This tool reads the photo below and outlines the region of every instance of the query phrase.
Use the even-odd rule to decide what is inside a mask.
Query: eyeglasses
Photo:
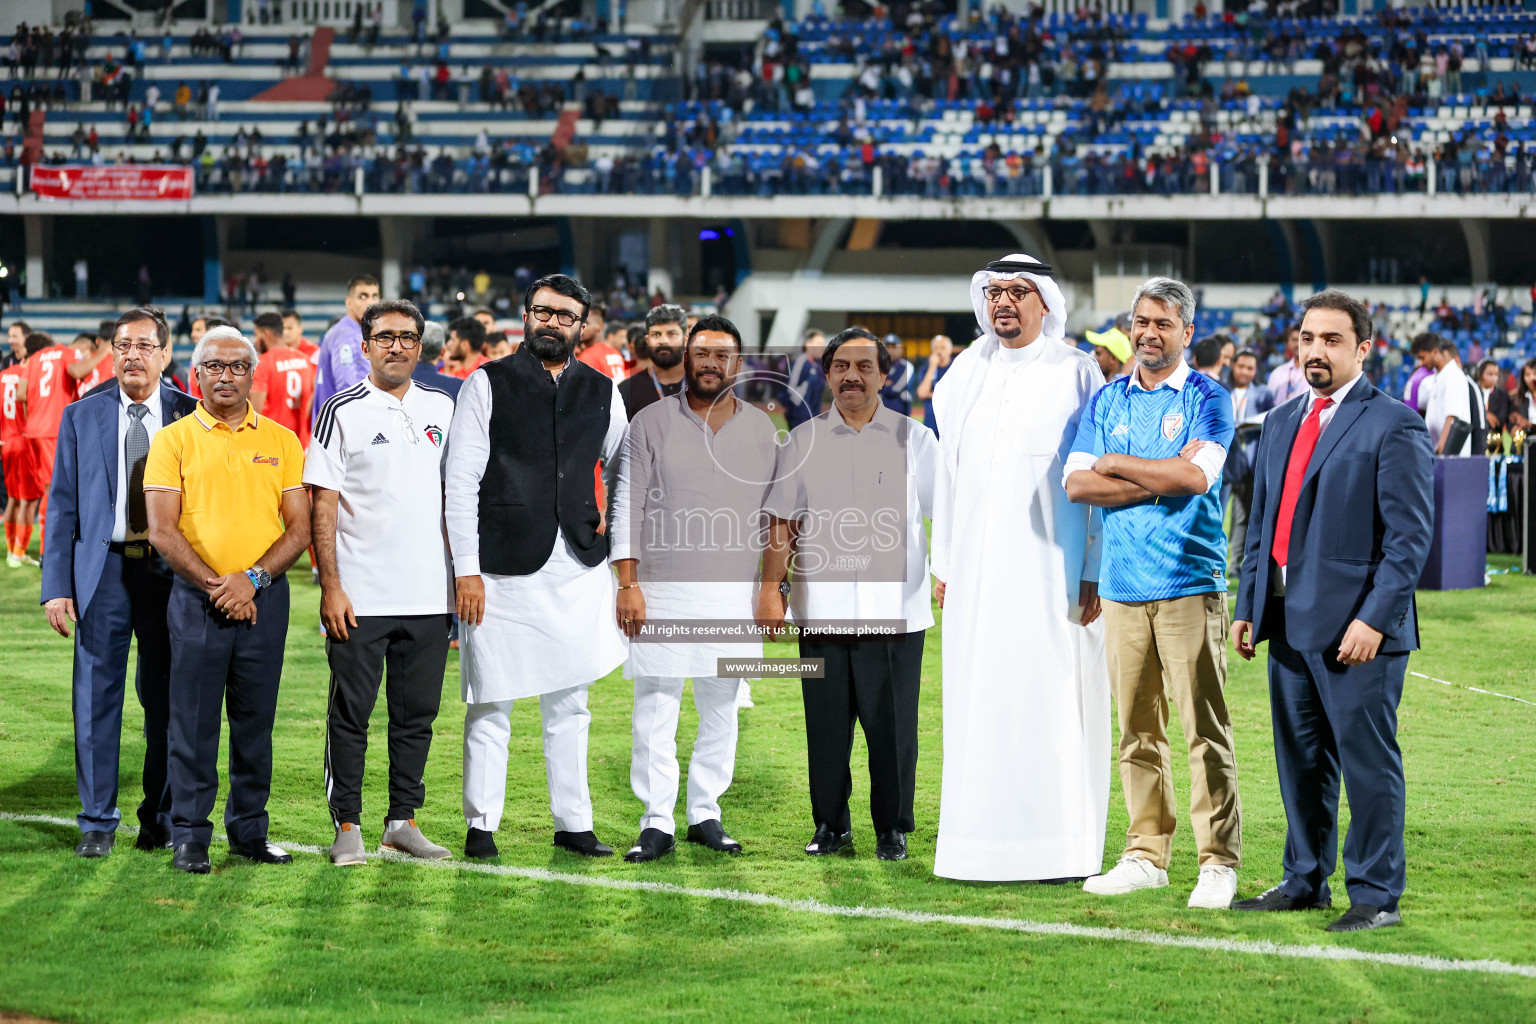
[[[985,289],[984,293],[988,301],[994,303],[1001,301],[1005,296],[1015,304],[1021,303],[1029,295],[1037,292],[1036,288],[1016,285],[1007,289],[999,286],[992,286]]]
[[[243,377],[250,372],[251,366],[250,362],[239,361],[226,363],[219,361],[208,360],[199,364],[199,369],[217,379],[223,375],[226,370],[235,377]]]
[[[539,322],[548,322],[552,318],[556,319],[560,326],[567,327],[572,326],[581,318],[581,314],[565,310],[557,310],[550,307],[539,305],[534,305],[527,308],[527,313]]]
[[[158,344],[148,343],[129,344],[125,343],[114,343],[112,347],[114,352],[123,356],[133,355],[143,358],[149,356],[161,348]]]
[[[372,344],[376,344],[383,349],[387,349],[397,346],[404,351],[411,351],[418,347],[421,339],[419,335],[412,333],[381,333],[372,335],[368,340]]]

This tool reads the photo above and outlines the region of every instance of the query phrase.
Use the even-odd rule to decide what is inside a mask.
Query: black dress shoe
[[[851,831],[839,834],[828,825],[818,825],[811,841],[805,848],[806,854],[814,856],[826,856],[852,847],[853,839]]]
[[[233,854],[260,864],[279,865],[292,863],[292,856],[280,848],[268,842],[265,836],[246,843],[230,842],[230,849]]]
[[[1318,909],[1327,909],[1331,907],[1331,897],[1325,897],[1320,900],[1293,898],[1284,893],[1281,887],[1276,886],[1255,897],[1242,900],[1235,900],[1230,904],[1230,909],[1242,911],[1298,911]]]
[[[194,874],[208,874],[211,869],[207,844],[189,842],[175,848],[171,866],[181,871]]]
[[[494,840],[494,836],[492,832],[471,827],[468,830],[464,850],[466,857],[473,859],[492,859],[499,856],[499,850]]]
[[[554,845],[588,857],[610,857],[614,852],[612,848],[598,840],[593,831],[579,832],[556,831],[554,835]]]
[[[133,844],[135,849],[143,851],[152,851],[171,848],[172,844],[169,829],[158,824],[141,825],[139,832]]]
[[[741,844],[725,833],[722,823],[716,819],[710,819],[688,827],[686,835],[687,842],[702,845],[717,852],[739,854],[744,851]]]
[[[112,832],[98,831],[85,831],[75,849],[75,855],[82,858],[100,858],[107,857],[111,852],[115,843],[115,836]]]
[[[1328,932],[1346,932],[1376,929],[1402,923],[1400,911],[1396,908],[1389,910],[1359,903],[1352,905],[1346,913],[1327,927]]]
[[[655,828],[647,828],[642,830],[635,846],[628,850],[624,856],[625,861],[633,863],[649,862],[671,853],[675,848],[675,841],[672,835]]]
[[[907,838],[905,833],[895,830],[876,834],[876,855],[878,860],[893,861],[903,860],[907,858]]]

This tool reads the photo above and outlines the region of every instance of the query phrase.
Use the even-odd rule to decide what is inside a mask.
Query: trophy
[[[1526,438],[1526,431],[1521,428],[1515,428],[1512,432],[1511,438],[1512,442],[1512,454],[1518,456],[1522,456]]]
[[[1490,456],[1496,456],[1502,454],[1502,432],[1498,430],[1488,430],[1486,436],[1486,454]]]

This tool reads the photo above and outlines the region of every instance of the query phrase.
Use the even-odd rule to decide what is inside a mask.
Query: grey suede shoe
[[[338,826],[335,841],[330,850],[330,857],[333,864],[339,866],[354,866],[366,864],[366,855],[360,828],[356,823],[344,822]]]
[[[431,842],[424,837],[413,819],[408,819],[406,824],[387,832],[383,838],[380,848],[401,853],[424,860],[442,860],[451,858],[451,852],[447,849]]]

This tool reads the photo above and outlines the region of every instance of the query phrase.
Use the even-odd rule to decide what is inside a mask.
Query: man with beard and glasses
[[[940,877],[992,881],[1057,881],[1088,876],[1101,868],[1109,791],[1110,709],[1099,610],[1099,515],[1069,501],[1060,475],[1081,415],[1104,378],[1092,357],[1063,342],[1068,307],[1050,267],[1025,254],[1012,254],[975,273],[970,294],[983,336],[955,357],[933,396],[944,460],[932,524],[936,596],[944,609],[942,658],[944,751],[940,820],[934,870]]]
[[[645,632],[646,622],[751,621],[762,534],[762,508],[776,459],[775,427],[767,415],[730,393],[741,365],[741,342],[737,327],[718,315],[707,315],[690,330],[685,352],[686,389],[642,409],[633,419],[620,465],[613,512],[611,561],[618,574],[617,622],[631,641],[624,674],[635,681],[631,786],[644,807],[639,840],[624,856],[630,862],[652,861],[673,851],[679,776],[676,735],[684,685],[691,678],[700,722],[688,772],[687,840],[720,852],[739,853],[742,846],[723,831],[719,801],[733,776],[738,727],[736,709],[740,679],[718,675],[722,660],[762,658],[762,642],[650,640]]]
[[[612,849],[596,839],[587,780],[588,713],[587,687],[623,662],[626,641],[614,622],[615,583],[605,563],[610,549],[592,483],[593,467],[601,463],[610,486],[628,423],[613,379],[571,357],[591,301],[586,290],[571,277],[554,273],[531,283],[524,297],[523,343],[512,356],[486,364],[469,376],[461,390],[451,430],[454,440],[445,463],[445,514],[455,576],[457,613],[461,621],[461,684],[465,703],[464,772],[465,854],[475,859],[498,856],[494,835],[504,811],[511,709],[515,699],[539,697],[555,845],[588,856],[611,856]]]
[[[687,311],[679,305],[665,304],[650,309],[645,316],[645,341],[650,365],[619,383],[619,390],[628,418],[632,420],[640,410],[666,397],[678,394],[684,388],[683,343],[687,330]]]
[[[170,330],[160,309],[138,307],[121,316],[112,329],[115,376],[102,390],[66,407],[61,423],[49,529],[53,534],[43,572],[41,597],[50,626],[66,639],[76,623],[73,686],[77,788],[81,802],[79,857],[98,857],[110,854],[121,815],[117,806],[121,730],[130,644],[137,639],[136,692],[144,711],[143,801],[138,805],[138,850],[156,850],[170,845],[170,797],[166,782],[171,648],[166,615],[174,578],[170,567],[150,545],[143,476],[152,439],[158,431],[193,411],[195,400],[161,380],[161,367],[170,350]]]
[[[330,670],[325,759],[326,792],[337,834],[329,855],[336,865],[361,865],[367,860],[361,832],[363,775],[369,722],[387,666],[389,800],[380,847],[425,859],[446,859],[450,851],[425,839],[414,818],[425,799],[424,774],[439,706],[449,642],[451,590],[447,552],[439,528],[443,514],[442,465],[454,409],[453,398],[414,379],[425,320],[416,306],[404,300],[385,300],[371,305],[359,320],[371,373],[358,384],[332,397],[318,418],[303,477],[313,494],[312,535],[322,591],[320,609]]]
[[[1187,745],[1191,780],[1190,813],[1200,858],[1197,883],[1187,902],[1190,908],[1226,909],[1233,898],[1240,859],[1241,815],[1231,723],[1225,699],[1227,610],[1226,546],[1219,482],[1234,432],[1232,402],[1224,386],[1210,374],[1193,372],[1182,356],[1194,333],[1195,298],[1186,284],[1156,276],[1140,286],[1132,306],[1132,338],[1136,363],[1129,377],[1100,389],[1086,411],[1062,476],[1072,501],[1104,510],[1104,558],[1099,582],[1107,634],[1109,672],[1120,724],[1120,773],[1130,820],[1126,846],[1114,869],[1086,880],[1084,891],[1105,896],[1167,886],[1176,821],[1166,724],[1168,702],[1176,704]],[[1219,362],[1219,346],[1207,340],[1205,357]]]
[[[800,659],[822,661],[823,675],[802,677],[811,809],[815,830],[804,852],[815,857],[836,854],[853,846],[849,802],[852,789],[850,762],[856,721],[862,727],[868,753],[870,805],[877,859],[901,860],[907,857],[907,835],[915,829],[914,799],[922,654],[926,629],[933,625],[924,518],[931,514],[939,453],[938,442],[926,426],[883,405],[879,393],[891,367],[890,351],[868,330],[851,326],[825,344],[821,367],[833,395],[833,408],[794,429],[780,450],[766,507],[772,517],[756,611],[757,623],[772,634],[782,628],[789,607],[801,628]]]

